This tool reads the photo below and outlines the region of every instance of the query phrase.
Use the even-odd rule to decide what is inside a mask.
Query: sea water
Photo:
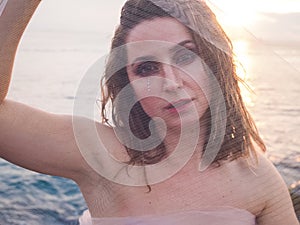
[[[299,74],[300,62],[300,55],[299,46],[290,47],[280,43],[271,45],[236,40],[236,45],[245,46],[241,48],[242,54],[247,55],[247,75],[246,79],[256,94],[244,92],[248,107],[257,123],[258,128],[268,148],[268,156],[278,169],[289,187],[299,185],[300,177],[300,147],[300,101],[300,78]],[[94,62],[106,54],[110,36],[106,34],[92,33],[45,31],[26,34],[22,41],[17,55],[12,83],[9,94],[10,98],[50,112],[58,113],[71,114],[76,91],[82,77]],[[62,178],[39,174],[26,170],[0,159],[0,225],[36,225],[41,224],[45,225],[78,224],[78,218],[87,206],[76,184],[72,181]]]

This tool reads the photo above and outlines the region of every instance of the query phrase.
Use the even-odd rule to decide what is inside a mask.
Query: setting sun
[[[229,0],[227,1],[215,0],[213,1],[207,1],[207,4],[212,8],[216,15],[219,21],[222,25],[237,27],[242,26],[246,26],[251,24],[255,21],[256,17],[256,12],[255,8],[253,4],[251,4],[251,1],[239,1]]]

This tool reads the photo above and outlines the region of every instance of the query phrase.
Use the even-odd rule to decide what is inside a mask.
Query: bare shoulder
[[[110,169],[114,168],[115,163],[129,161],[128,155],[124,146],[118,137],[113,127],[104,124],[87,118],[77,117],[73,117],[73,129],[77,147],[84,161],[85,166],[82,171],[83,171],[83,175],[79,182],[77,182],[80,186],[91,185],[95,185],[95,187],[99,187],[100,184],[103,180],[103,175]]]
[[[232,195],[231,202],[235,206],[246,209],[256,215],[258,225],[279,225],[283,224],[298,225],[299,223],[296,217],[293,206],[287,186],[276,168],[270,160],[261,151],[257,150],[257,162],[255,157],[244,158],[240,158],[230,162],[224,163],[222,171],[226,175],[226,179],[231,178],[230,186]]]
[[[256,166],[252,169],[254,174],[256,178],[254,183],[256,190],[258,194],[262,198],[265,205],[263,209],[257,217],[257,221],[259,225],[277,225],[283,224],[298,225],[299,223],[296,217],[293,206],[288,189],[283,179],[271,161],[261,152],[257,150],[257,157],[258,161]]]

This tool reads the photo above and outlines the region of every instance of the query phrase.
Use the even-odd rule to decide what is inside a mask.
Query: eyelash
[[[180,50],[176,52],[172,58],[172,60],[176,65],[181,66],[187,65],[191,63],[197,58],[196,49],[190,48],[192,49],[186,48]],[[160,72],[160,68],[161,70],[160,66],[161,62],[153,61],[144,61],[146,62],[141,62],[136,68],[134,71],[135,74],[141,77],[145,77],[154,75]]]
[[[175,53],[173,60],[176,64],[177,65],[184,66],[182,65],[187,65],[191,63],[195,60],[197,56],[196,51],[195,49],[191,49],[185,48],[187,49],[182,49]]]
[[[155,74],[159,72],[160,68],[160,62],[152,61],[147,61],[140,63],[135,70],[135,74],[138,74],[136,75],[144,77],[146,76],[150,76]]]

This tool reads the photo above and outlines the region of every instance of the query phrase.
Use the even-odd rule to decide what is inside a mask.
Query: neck
[[[189,148],[194,148],[195,150],[193,156],[193,158],[197,158],[198,163],[200,159],[202,154],[205,142],[207,130],[207,124],[206,124],[200,120],[200,123],[196,125],[198,126],[191,126],[183,129],[179,127],[180,128],[168,128],[166,138],[165,136],[164,143],[165,144],[167,151],[168,155],[169,155],[174,151],[176,147],[180,144],[185,147],[186,151]],[[199,125],[200,124],[200,128],[199,130]]]

